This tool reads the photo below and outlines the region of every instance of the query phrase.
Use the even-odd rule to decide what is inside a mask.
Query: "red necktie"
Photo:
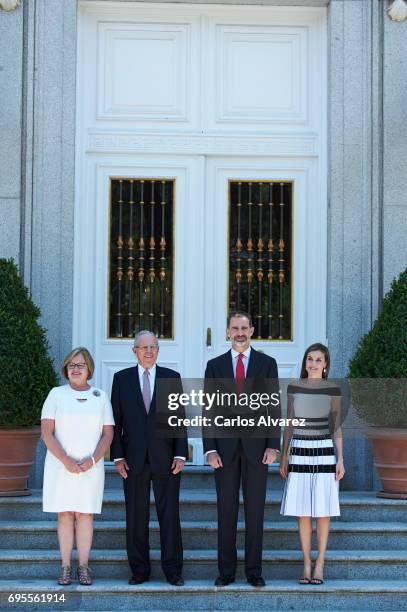
[[[245,371],[243,363],[244,354],[240,353],[239,354],[236,367],[236,381],[237,393],[240,395],[243,391],[245,380]]]

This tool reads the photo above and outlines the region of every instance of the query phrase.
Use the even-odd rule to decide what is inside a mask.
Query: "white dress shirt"
[[[151,394],[151,398],[153,398],[156,375],[156,365],[155,365],[148,369],[149,373],[150,388]],[[143,378],[145,370],[139,363],[138,366],[138,372],[140,387],[141,391],[143,391],[144,378]],[[180,456],[175,456],[174,459],[179,459],[185,461],[187,458]],[[114,460],[114,463],[123,459],[124,458],[118,458]]]

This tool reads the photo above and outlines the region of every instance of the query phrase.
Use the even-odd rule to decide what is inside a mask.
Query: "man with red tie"
[[[275,461],[280,447],[280,430],[277,426],[272,429],[263,428],[264,434],[257,432],[255,436],[241,428],[232,433],[233,437],[222,437],[215,435],[213,429],[204,430],[203,444],[208,463],[215,469],[215,479],[217,495],[218,525],[218,563],[219,575],[215,582],[215,586],[225,586],[234,582],[237,562],[236,537],[239,503],[240,482],[242,483],[245,517],[245,571],[248,583],[257,587],[266,586],[262,574],[262,556],[263,528],[268,466]],[[238,397],[244,392],[248,394],[268,392],[278,397],[279,386],[277,365],[275,359],[250,347],[250,339],[255,331],[249,314],[238,311],[230,314],[227,325],[227,334],[232,344],[231,350],[209,361],[205,373],[205,390],[214,392],[225,387],[230,392],[233,387]],[[280,403],[268,406],[267,413],[273,418],[280,418]],[[218,406],[211,409],[210,415],[212,419],[223,411],[223,407]]]

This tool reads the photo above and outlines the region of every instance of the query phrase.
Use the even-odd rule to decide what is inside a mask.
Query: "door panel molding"
[[[255,156],[262,155],[266,156],[315,157],[321,154],[318,133],[282,133],[266,135],[249,135],[242,137],[226,134],[219,135],[209,134],[190,134],[186,135],[174,134],[145,134],[130,130],[122,131],[110,129],[88,130],[86,145],[86,153],[126,153],[177,154],[218,155]]]
[[[206,325],[212,327],[212,345],[206,348],[207,360],[229,349],[230,344],[226,339],[226,326],[228,271],[228,246],[223,237],[227,235],[228,193],[229,180],[292,180],[294,184],[293,203],[294,227],[293,252],[293,340],[252,340],[253,346],[277,358],[278,362],[298,362],[307,345],[315,341],[326,341],[326,264],[327,258],[326,223],[326,203],[320,192],[318,182],[318,164],[310,159],[295,163],[287,159],[266,159],[261,158],[239,159],[209,158],[207,169],[206,241],[210,237],[214,247],[208,255],[208,269],[216,272],[206,273]],[[222,311],[225,317],[213,316]],[[223,292],[218,287],[226,287]]]
[[[188,314],[190,305],[187,300],[193,299],[203,303],[203,237],[202,230],[204,213],[202,180],[203,172],[203,161],[200,157],[177,158],[151,157],[135,159],[123,158],[100,159],[93,157],[87,159],[86,176],[86,194],[82,203],[80,219],[77,215],[76,241],[82,248],[75,249],[75,269],[81,271],[75,279],[73,339],[74,344],[84,344],[90,347],[98,366],[106,362],[117,361],[131,365],[136,362],[131,351],[132,339],[109,339],[108,334],[108,242],[109,196],[110,178],[120,176],[124,178],[175,178],[175,219],[174,320],[174,339],[160,340],[159,363],[168,362],[182,364],[183,375],[192,377],[203,369],[202,352],[190,348],[202,345],[201,330],[204,324],[202,311],[195,308],[192,316]],[[109,378],[103,368],[97,367],[94,381],[109,390]],[[194,201],[194,208],[189,204]],[[196,252],[198,257],[191,256]]]

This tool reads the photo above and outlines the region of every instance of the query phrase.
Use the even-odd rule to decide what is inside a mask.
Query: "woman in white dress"
[[[328,539],[331,516],[339,516],[339,481],[344,475],[343,451],[341,425],[341,392],[338,386],[327,381],[330,364],[329,350],[324,345],[317,343],[310,346],[305,352],[303,359],[300,380],[288,386],[287,419],[305,419],[305,426],[286,426],[284,433],[283,449],[280,464],[280,474],[286,480],[281,507],[281,514],[298,517],[299,532],[304,562],[303,574],[299,580],[300,584],[322,584],[325,555]],[[312,517],[316,517],[317,544],[318,550],[313,573],[311,557]]]
[[[88,564],[93,534],[93,513],[101,513],[104,484],[104,456],[112,441],[114,422],[111,405],[106,393],[91,386],[88,382],[94,371],[94,362],[88,350],[82,346],[69,352],[63,363],[62,372],[69,384],[51,389],[44,404],[41,419],[42,438],[47,448],[44,472],[43,497],[43,511],[58,513],[58,537],[62,564],[61,573],[58,583],[64,585],[71,584],[71,556],[75,534],[78,554],[78,566],[77,573],[80,584],[89,585],[93,582]]]

